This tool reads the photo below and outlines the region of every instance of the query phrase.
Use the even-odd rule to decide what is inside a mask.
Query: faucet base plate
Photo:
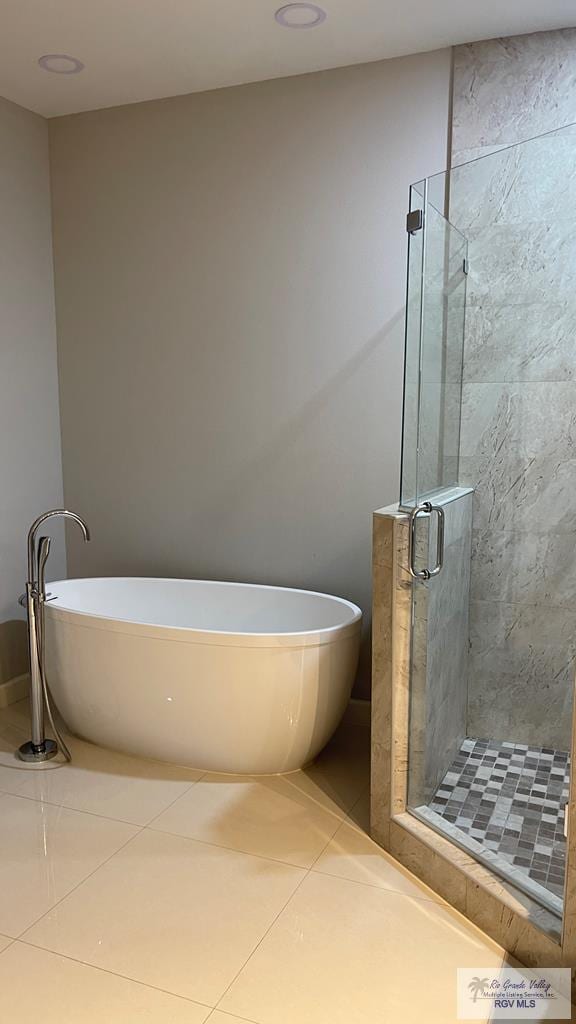
[[[58,752],[58,746],[52,739],[46,739],[43,744],[42,749],[38,749],[30,740],[21,746],[20,746],[17,752],[19,758],[23,761],[31,763],[34,762],[44,762],[54,757]]]

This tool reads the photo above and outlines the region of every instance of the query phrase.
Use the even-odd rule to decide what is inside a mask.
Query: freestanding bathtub
[[[266,586],[172,579],[104,578],[51,582],[46,607],[46,660],[49,684],[59,710],[73,733],[100,745],[149,758],[210,771],[253,774],[281,773],[296,770],[314,758],[331,737],[348,703],[357,664],[361,623],[361,609],[345,600],[319,593]]]

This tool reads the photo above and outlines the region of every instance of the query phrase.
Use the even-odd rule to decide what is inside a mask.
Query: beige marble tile
[[[147,824],[177,798],[186,792],[203,773],[193,770],[127,756],[95,746],[72,737],[69,740],[73,761],[54,770],[28,772],[19,790],[25,795],[51,803],[140,825]]]
[[[457,966],[499,966],[503,955],[487,942],[458,915],[430,901],[395,894],[342,879],[310,873],[223,998],[220,1009],[270,1024],[371,1024],[376,1021],[400,1021],[404,1024],[445,1024],[456,1020],[455,970]]]
[[[550,914],[493,875],[490,871],[474,861],[467,852],[461,850],[417,820],[405,815],[402,826],[397,822],[392,822],[391,847],[403,864],[409,864],[417,875],[424,880],[453,906],[457,906],[486,935],[505,948],[521,962],[530,965],[559,965],[567,962],[559,944],[558,923]]]
[[[393,567],[393,521],[390,517],[380,515],[376,512],[373,518],[373,560],[374,564],[387,568]]]
[[[29,729],[30,716],[29,711],[29,702],[27,697],[0,708],[0,734],[7,725],[11,725],[25,732]]]
[[[507,951],[527,966],[561,966],[563,961],[561,948],[558,942],[546,935],[538,926],[538,916],[531,922],[530,915],[524,914],[520,915],[505,905],[485,887],[468,880],[467,889],[466,911],[478,926],[494,937],[498,941],[505,943]]]
[[[396,821],[392,822],[390,830],[390,852],[399,862],[435,892],[459,911],[464,912],[466,907],[466,877],[457,869],[461,854],[452,845],[413,819],[408,822],[412,831],[400,825]],[[451,862],[441,855],[443,847],[449,847],[452,855]],[[417,837],[425,834],[426,840]]]
[[[376,742],[382,742],[387,727],[385,718],[389,713],[389,698],[392,678],[393,606],[393,575],[391,569],[375,565],[373,576],[372,656],[372,679],[378,685],[372,687],[372,735]]]
[[[381,744],[373,742],[372,747],[372,762],[370,792],[370,833],[380,845],[387,849],[389,849],[390,814],[391,764],[391,754],[390,749]]]
[[[17,937],[134,836],[139,832],[134,826],[10,795],[4,795],[0,800],[0,818],[2,822],[0,841],[0,929],[3,933]]]
[[[369,835],[370,825],[371,792],[368,789],[358,800],[351,809],[345,820],[351,823],[359,829]]]
[[[374,536],[376,544],[380,533],[392,530],[393,568],[382,567],[375,562],[373,568],[372,676],[372,740],[371,763],[371,827],[379,842],[386,846],[388,838],[392,783],[391,726],[394,667],[394,603],[399,547],[397,516],[375,514],[374,519]]]
[[[204,1004],[215,1005],[305,875],[303,870],[272,861],[146,829],[25,935],[27,942]]]
[[[393,599],[393,633],[392,652],[393,658],[390,697],[391,714],[390,723],[390,736],[392,763],[391,794],[391,810],[393,814],[401,813],[406,807],[408,780],[408,746],[411,651],[412,580],[403,566],[408,563],[408,520],[404,519],[395,521],[395,533],[397,557]]]
[[[333,739],[317,759],[298,773],[293,773],[289,776],[291,783],[315,801],[325,806],[331,813],[348,812],[370,784],[370,731],[364,728],[352,729],[343,728],[337,731]]]
[[[241,1018],[218,1010],[214,1010],[209,1018],[209,1024],[246,1024],[247,1018]],[[252,1022],[248,1021],[248,1024],[257,1024],[257,1022]]]
[[[362,826],[350,817],[342,824],[314,865],[314,871],[380,887],[384,889],[422,899],[429,899],[439,901],[439,897],[412,875],[380,847],[366,832],[366,807],[357,806],[354,816],[363,822]]]
[[[151,828],[192,838],[247,853],[255,854],[303,867],[310,867],[340,825],[343,812],[335,805],[332,809],[306,791],[307,778],[296,773],[286,776],[248,777],[208,774],[151,823]]]
[[[76,1024],[186,1024],[203,1024],[211,1012],[210,1008],[157,990],[28,945],[17,942],[0,956],[0,1020],[27,1024]]]
[[[19,792],[25,783],[30,772],[16,756],[17,748],[30,738],[30,732],[27,701],[22,701],[0,709],[0,791],[14,794]]]
[[[10,945],[13,940],[6,936],[0,935],[0,952],[4,950],[6,947]]]

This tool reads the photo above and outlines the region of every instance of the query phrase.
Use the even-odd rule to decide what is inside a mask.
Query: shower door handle
[[[422,581],[426,581],[438,575],[443,567],[444,553],[445,519],[444,511],[441,506],[433,505],[429,502],[424,502],[411,510],[409,517],[409,572],[413,578]],[[427,514],[430,518],[433,512],[437,514],[436,560],[433,568],[417,569],[415,564],[416,552],[416,527],[418,515]]]

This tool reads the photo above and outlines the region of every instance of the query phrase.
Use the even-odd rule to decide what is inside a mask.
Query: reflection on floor
[[[569,771],[569,754],[548,748],[537,748],[513,743],[467,738],[428,806],[432,811],[494,853],[519,874],[526,876],[559,898],[563,895],[566,854],[566,843],[564,833],[564,807],[568,799]]]
[[[0,1021],[37,1024],[39,1012],[44,1024],[206,1024],[346,1024],[400,1020],[404,1024],[452,1024],[456,1019],[456,967],[500,966],[504,953],[375,845],[367,836],[369,736],[356,704],[346,725],[312,767],[289,776],[249,778],[202,773],[115,754],[72,738],[73,764],[40,771],[16,765],[11,752],[27,737],[26,707],[15,705],[0,713]]]

